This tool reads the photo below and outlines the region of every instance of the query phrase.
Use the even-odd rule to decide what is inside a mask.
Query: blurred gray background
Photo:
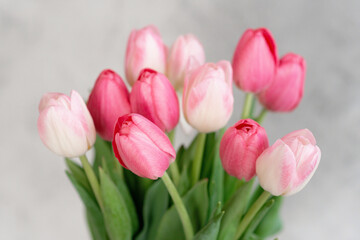
[[[86,98],[98,74],[105,68],[112,68],[124,77],[124,57],[127,38],[132,29],[154,24],[158,27],[166,44],[170,46],[179,34],[194,33],[204,45],[208,61],[231,60],[236,43],[245,29],[264,26],[271,30],[276,40],[280,57],[290,51],[303,55],[307,62],[307,72],[304,98],[299,107],[291,114],[268,114],[264,124],[271,142],[291,131],[303,128],[312,130],[322,151],[322,159],[316,174],[304,190],[294,196],[286,198],[282,213],[285,225],[279,239],[301,240],[306,239],[359,239],[360,187],[360,1],[253,1],[202,1],[94,1],[0,0],[0,176],[0,238],[13,240],[34,239],[39,240],[88,239],[89,235],[83,215],[83,209],[79,197],[66,177],[64,161],[45,148],[38,137],[36,123],[38,115],[37,105],[43,93],[50,91],[69,93],[71,89],[76,89]],[[230,125],[239,120],[244,94],[234,87],[235,109]]]

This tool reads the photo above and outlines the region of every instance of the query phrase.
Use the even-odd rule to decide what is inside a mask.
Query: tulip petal
[[[117,141],[121,150],[119,152],[125,166],[127,166],[129,169],[131,165],[131,171],[138,175],[142,177],[146,177],[152,179],[156,179],[162,176],[163,174],[169,166],[170,162],[168,160],[171,156],[154,145],[154,142],[139,129],[134,125],[130,127],[130,131],[128,135],[118,135]]]
[[[163,151],[169,154],[172,158],[171,162],[173,162],[176,156],[176,153],[170,141],[163,131],[151,122],[145,118],[137,114],[131,114],[132,116],[131,115],[132,120],[137,127],[150,139],[151,139],[156,146]]]
[[[256,173],[259,179],[261,186],[272,194],[276,196],[282,195],[289,186],[291,184],[292,178],[296,170],[296,163],[294,155],[291,150],[282,140],[278,139],[272,146],[267,149],[260,155],[256,161]]]
[[[76,116],[66,109],[58,106],[50,107],[42,111],[39,116],[38,123],[38,129],[40,137],[44,144],[51,150],[57,154],[68,157],[75,157],[79,156],[83,154],[88,150],[88,146],[87,141],[84,141],[84,137],[86,140],[86,135],[83,126]]]
[[[321,154],[320,150],[316,145],[312,150],[311,154],[305,154],[308,156],[303,156],[301,157],[305,159],[301,161],[300,162],[299,160],[300,164],[298,162],[296,173],[293,178],[291,186],[283,195],[288,196],[296,193],[303,189],[308,182],[309,182],[316,170],[320,162]]]

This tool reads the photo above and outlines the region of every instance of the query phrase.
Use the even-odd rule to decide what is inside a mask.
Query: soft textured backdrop
[[[99,72],[105,68],[112,68],[124,76],[123,64],[127,38],[132,28],[140,28],[151,23],[159,27],[165,43],[170,45],[179,34],[194,33],[203,42],[207,56],[207,61],[230,60],[239,37],[246,28],[266,27],[271,30],[277,42],[280,56],[291,51],[305,56],[308,67],[304,98],[299,108],[290,114],[268,114],[264,124],[272,142],[290,131],[306,127],[313,131],[322,150],[322,158],[319,168],[309,185],[301,193],[286,199],[282,214],[286,225],[280,236],[281,239],[301,240],[306,239],[359,239],[360,191],[360,44],[360,1],[265,1],[219,1],[188,0],[180,1],[96,1],[0,0],[0,6],[0,182],[0,238],[10,240],[34,239],[39,240],[88,239],[88,234],[83,216],[82,203],[64,173],[65,165],[63,160],[53,154],[43,146],[37,134],[36,123],[38,114],[37,105],[42,94],[49,91],[69,92],[75,88],[86,98]],[[243,101],[243,94],[235,88],[236,106],[230,125],[238,119]]]

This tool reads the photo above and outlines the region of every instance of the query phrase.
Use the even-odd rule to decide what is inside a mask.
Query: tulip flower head
[[[116,158],[118,159],[121,165],[141,177],[152,179],[156,179],[163,176],[164,173],[176,157],[176,153],[170,141],[163,131],[150,121],[144,117],[138,114],[132,113],[119,118],[115,126],[113,140],[112,144]]]
[[[132,86],[137,79],[142,69],[146,68],[150,68],[162,73],[164,73],[166,69],[166,64],[167,50],[165,45],[164,45],[159,32],[155,26],[148,26],[139,30],[133,30],[130,35],[128,40],[125,61],[125,72],[128,83]]]
[[[175,89],[180,90],[183,88],[185,76],[186,76],[187,72],[204,64],[205,62],[205,53],[202,45],[196,37],[191,34],[186,34],[188,35],[179,36],[171,48],[167,64],[167,75],[169,79],[173,85]]]
[[[274,111],[281,112],[285,112],[294,110],[299,104],[301,100],[303,95],[306,66],[305,61],[301,56],[291,53],[284,56],[280,61],[279,65],[277,69],[275,77],[270,86],[263,91],[257,96],[262,105],[269,110]]]
[[[232,77],[232,69],[230,63],[227,61],[221,61],[215,64],[213,63],[207,63],[194,70],[186,77],[183,93],[183,105],[182,103],[185,118],[191,126],[204,133],[215,131],[226,125],[233,111]]]
[[[258,93],[268,87],[273,80],[278,59],[277,58],[277,54],[276,45],[271,33],[267,28],[260,28],[258,29],[247,29],[239,41],[233,56],[233,63],[234,82],[240,89],[246,92]]]
[[[93,121],[89,112],[82,98],[76,91],[72,91],[70,97],[64,94],[58,93],[47,93],[42,98],[39,105],[39,116],[37,124],[40,137],[43,143],[52,151],[60,156],[69,157],[77,157],[82,155],[91,148],[95,141],[96,137],[96,133]]]
[[[265,129],[252,119],[242,119],[224,133],[220,145],[220,158],[225,171],[230,175],[234,176],[239,179],[244,179],[247,181],[251,179],[255,174],[256,160],[261,153],[268,147],[268,138]]]
[[[115,123],[119,117],[131,112],[130,104],[129,99],[129,93],[121,77],[113,71],[108,69],[101,72],[89,97],[87,105],[90,112],[94,121],[95,126],[97,131],[102,138],[108,141],[112,141],[114,127]]]
[[[150,69],[144,69],[140,74],[132,89],[130,96],[132,112],[141,114],[157,125],[161,130],[168,132],[175,128],[179,120],[179,102],[175,90],[165,75],[162,74]]]
[[[321,156],[321,152],[312,133],[307,129],[303,129],[291,133],[278,140],[270,147],[263,152],[256,161],[256,173],[259,179],[260,185],[267,191],[276,196],[283,195],[291,195],[296,193],[302,189],[310,180],[318,166]]]

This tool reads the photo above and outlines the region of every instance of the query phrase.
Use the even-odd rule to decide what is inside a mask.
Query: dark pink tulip
[[[150,69],[144,69],[140,74],[131,91],[130,98],[132,112],[138,113],[144,116],[157,125],[161,130],[168,132],[175,128],[179,120],[179,105],[177,96],[174,88],[166,77],[167,76]]]
[[[307,129],[303,129],[291,133],[278,140],[270,147],[263,152],[256,161],[256,173],[258,177],[260,185],[267,191],[276,196],[281,195],[291,195],[296,193],[302,189],[310,180],[318,166],[321,156],[321,152],[312,133]]]
[[[165,73],[166,65],[167,49],[162,40],[158,29],[154,26],[150,25],[139,30],[133,30],[130,35],[128,40],[126,52],[125,63],[125,70],[126,78],[128,82],[131,86],[135,83],[142,69],[146,68],[150,68],[162,73]]]
[[[258,123],[251,119],[242,119],[227,130],[222,138],[220,145],[220,157],[224,168],[227,173],[239,179],[244,179],[247,181],[251,179],[255,174],[256,159],[268,146],[268,138],[265,129],[261,127]]]
[[[170,141],[163,131],[154,124],[144,117],[138,114],[132,113],[119,118],[115,126],[113,140],[112,144],[116,158],[119,160],[120,164],[134,173],[139,176],[151,179],[156,179],[163,176],[164,172],[168,169],[169,165],[173,162],[176,156],[176,153]]]
[[[232,63],[234,80],[235,84],[241,89],[246,92],[258,93],[264,89],[270,84],[274,77],[275,72],[278,59],[277,56],[276,44],[269,30],[265,28],[261,28],[257,29],[247,29],[239,41],[234,54]]]
[[[108,141],[112,141],[114,126],[116,121],[119,117],[124,115],[130,113],[129,93],[121,77],[112,70],[107,69],[107,70],[102,71],[97,80],[89,97],[87,105],[90,112],[94,121],[95,126],[97,131],[101,137]]]
[[[302,98],[304,86],[306,66],[305,60],[301,56],[291,53],[287,54],[281,59],[274,79],[270,86],[258,95],[259,100],[263,106],[272,111],[285,112],[294,110],[299,104]]]

